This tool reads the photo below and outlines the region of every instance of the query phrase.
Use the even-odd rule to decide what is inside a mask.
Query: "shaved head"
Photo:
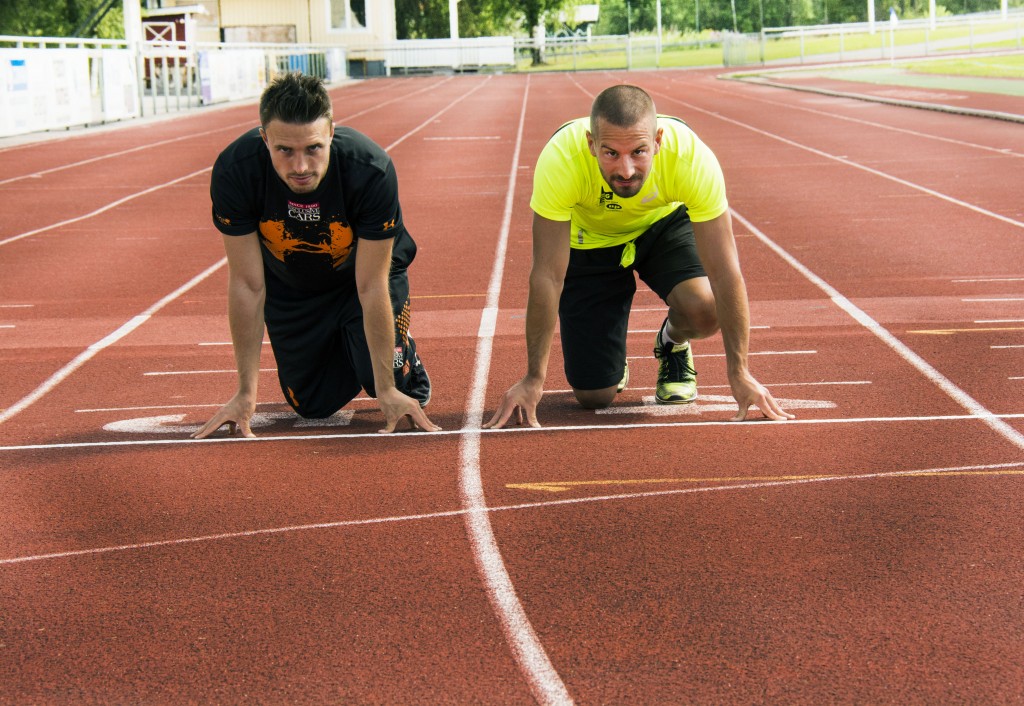
[[[590,116],[591,132],[598,133],[600,121],[619,127],[632,127],[645,122],[649,123],[653,133],[656,123],[656,112],[653,100],[642,88],[629,85],[616,85],[603,90],[594,100]]]

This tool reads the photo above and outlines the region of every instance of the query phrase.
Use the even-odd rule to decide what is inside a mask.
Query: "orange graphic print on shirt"
[[[260,233],[269,252],[279,261],[285,262],[288,255],[299,252],[318,254],[331,257],[332,266],[336,267],[346,261],[351,253],[353,245],[353,231],[346,222],[330,222],[326,231],[319,227],[298,233],[289,229],[284,221],[269,220],[260,222],[259,227]]]

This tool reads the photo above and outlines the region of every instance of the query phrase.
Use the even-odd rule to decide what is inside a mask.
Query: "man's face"
[[[587,131],[589,150],[597,158],[601,175],[615,194],[623,198],[635,196],[641,190],[650,171],[653,157],[660,149],[663,130],[657,129],[654,120],[644,120],[630,127],[619,127],[599,118],[594,132]]]
[[[311,123],[301,124],[286,123],[278,120],[271,120],[265,128],[261,128],[260,133],[269,151],[275,172],[286,184],[290,190],[297,194],[310,193],[316,189],[326,175],[334,129],[331,120],[325,117]]]

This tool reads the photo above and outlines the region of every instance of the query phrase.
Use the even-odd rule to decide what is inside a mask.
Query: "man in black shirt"
[[[402,220],[395,169],[387,153],[366,136],[350,128],[334,126],[330,99],[320,79],[295,73],[276,78],[263,93],[260,104],[261,127],[246,132],[220,154],[212,171],[213,222],[222,233],[229,266],[228,314],[238,373],[238,392],[193,437],[204,438],[225,424],[251,438],[250,420],[255,410],[261,346],[265,325],[277,363],[279,380],[288,403],[304,418],[328,418],[363,390],[377,399],[386,419],[382,432],[392,432],[403,417],[417,430],[438,430],[421,409],[430,400],[430,382],[408,331],[410,315],[407,269],[417,249]]]

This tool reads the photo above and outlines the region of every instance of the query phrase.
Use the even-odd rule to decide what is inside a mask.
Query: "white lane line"
[[[951,422],[985,422],[989,419],[1024,420],[1024,413],[1007,413],[981,417],[973,414],[908,416],[902,417],[800,418],[782,421],[754,420],[738,422],[727,419],[678,422],[644,422],[613,424],[590,424],[547,426],[537,428],[513,426],[500,429],[474,429],[444,430],[427,434],[412,432],[387,435],[376,433],[319,434],[313,435],[263,435],[252,438],[225,436],[195,440],[183,435],[176,439],[146,439],[111,441],[32,444],[0,446],[0,452],[38,451],[104,448],[235,443],[296,442],[300,441],[319,442],[335,440],[358,440],[363,443],[370,439],[392,445],[402,440],[421,443],[434,437],[486,434],[512,434],[568,432],[617,432],[640,429],[721,427],[749,434],[754,430],[771,428],[773,434],[784,433],[786,429],[797,429],[802,426],[815,425],[840,425]]]
[[[936,369],[833,287],[823,280],[763,233],[748,220],[733,210],[733,215],[751,231],[756,237],[828,296],[833,303],[872,333],[966,410],[980,419],[1001,436],[1019,448],[1024,449],[1024,435],[999,418]]]
[[[166,305],[197,285],[226,264],[226,259],[222,259],[145,310],[99,341],[91,345],[52,375],[33,391],[0,413],[0,424],[4,423],[40,399],[80,367],[104,349],[112,345],[147,321]]]
[[[482,483],[480,463],[481,430],[501,285],[505,262],[530,85],[527,77],[506,193],[505,207],[486,300],[479,328],[473,378],[467,402],[466,418],[460,443],[460,478],[461,500],[474,558],[484,581],[489,599],[500,620],[507,642],[536,700],[541,704],[571,704],[572,700],[562,680],[554,668],[517,595],[494,536]]]
[[[89,213],[13,236],[0,241],[0,246],[6,245],[19,240],[44,232],[82,221],[103,213],[132,200],[190,179],[210,171],[213,167],[207,167],[189,174],[129,195],[101,207]]]
[[[1024,297],[999,297],[995,298],[967,298],[961,299],[962,302],[969,303],[987,303],[1010,302],[1019,302],[1024,301]]]
[[[144,372],[142,376],[174,376],[193,375],[216,374],[237,374],[237,370],[231,369],[220,369],[216,370],[202,370],[180,371],[156,371]],[[278,368],[260,368],[258,372],[276,372]]]
[[[918,191],[1019,228],[1024,229],[1024,222],[983,208],[946,194],[867,166],[838,155],[832,154],[789,139],[742,122],[682,101],[670,95],[661,93],[660,95],[669,100],[701,113],[810,153],[880,177]]]
[[[492,76],[488,75],[484,80],[472,89],[464,93],[454,100],[449,103],[439,111],[425,120],[418,126],[396,140],[384,148],[388,153],[407,139],[432,124],[437,118],[445,113],[479,90],[491,80]]]
[[[837,114],[833,112],[819,110],[791,104],[750,96],[744,96],[744,100],[752,100],[793,110],[797,110],[857,124],[860,124],[931,140],[992,152],[1004,156],[1019,158],[1024,157],[1024,153],[1015,152],[1006,148],[998,148],[971,142],[921,132],[858,118]],[[712,88],[710,90],[734,97],[736,93]],[[774,83],[770,85],[774,88],[789,88]],[[674,83],[679,79],[673,79]]]
[[[438,136],[434,137],[425,137],[423,141],[495,141],[503,139],[499,136]]]
[[[879,472],[792,478],[709,486],[677,488],[665,490],[548,500],[486,508],[485,513],[521,511],[571,505],[742,490],[751,490],[822,483],[899,478],[1018,475],[1012,469],[1024,467],[1024,461],[1006,463]],[[191,537],[135,543],[6,558],[0,558],[0,566],[4,566],[52,560],[101,555],[155,548],[169,547],[321,530],[435,520],[472,514],[470,508],[406,515],[316,523],[203,535]]]

